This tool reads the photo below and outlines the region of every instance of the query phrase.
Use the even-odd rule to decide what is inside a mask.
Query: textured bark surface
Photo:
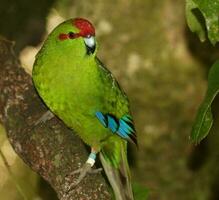
[[[32,124],[44,114],[47,109],[42,102],[36,93],[32,84],[31,78],[20,65],[20,64],[13,52],[13,44],[5,39],[0,38],[0,122],[4,125],[7,132],[8,139],[16,152],[24,161],[28,165],[36,172],[42,176],[46,180],[47,180],[57,193],[58,197],[63,200],[80,199],[86,200],[89,199],[96,199],[100,200],[111,199],[111,195],[109,191],[109,187],[101,174],[97,174],[87,175],[83,181],[75,188],[67,192],[66,187],[77,178],[77,176],[71,177],[71,181],[68,181],[65,177],[82,165],[86,160],[88,154],[82,141],[58,119],[54,118],[47,122],[33,127]]]

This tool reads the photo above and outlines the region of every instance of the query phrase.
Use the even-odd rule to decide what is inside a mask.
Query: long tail
[[[103,167],[114,192],[116,200],[134,200],[131,184],[129,167],[127,159],[127,142],[121,139],[117,140],[113,140],[107,141],[107,143],[102,149],[100,153],[100,157]]]

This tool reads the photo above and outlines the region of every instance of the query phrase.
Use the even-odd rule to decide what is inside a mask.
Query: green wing
[[[126,114],[129,114],[129,102],[127,97],[125,93],[119,85],[118,83],[111,72],[108,70],[98,58],[96,58],[96,61],[98,65],[99,69],[99,75],[104,86],[104,112],[113,114],[114,115],[119,118]]]
[[[129,104],[128,99],[126,95],[117,82],[109,70],[97,59],[98,67],[99,65],[100,76],[102,83],[104,87],[103,95],[103,101],[102,105],[105,105],[101,109],[96,111],[96,116],[102,124],[104,127],[108,128],[114,133],[115,133],[124,139],[132,142],[136,144],[137,145],[136,133],[132,117],[130,114],[129,109]]]
[[[129,168],[127,158],[127,143],[125,140],[131,141],[137,145],[137,141],[134,127],[132,118],[130,114],[129,107],[129,102],[127,97],[123,90],[122,90],[110,71],[102,64],[98,58],[96,59],[99,69],[101,81],[104,86],[103,97],[104,107],[100,110],[96,112],[96,115],[102,125],[118,135],[123,139],[118,138],[120,137],[109,137],[105,144],[102,148],[100,154],[101,161],[108,177],[115,194],[116,199],[125,200],[129,199],[134,200],[132,191]]]

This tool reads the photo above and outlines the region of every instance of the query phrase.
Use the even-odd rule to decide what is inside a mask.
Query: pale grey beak
[[[95,37],[94,36],[91,36],[84,38],[85,43],[89,48],[93,48],[95,45]]]
[[[95,51],[96,46],[95,41],[95,37],[93,36],[87,36],[89,37],[85,37],[84,40],[87,50],[87,53],[88,55],[92,53],[92,55]]]

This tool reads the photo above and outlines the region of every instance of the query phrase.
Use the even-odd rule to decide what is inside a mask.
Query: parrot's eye
[[[76,35],[72,32],[69,32],[68,35],[70,39],[73,39],[75,36]]]

